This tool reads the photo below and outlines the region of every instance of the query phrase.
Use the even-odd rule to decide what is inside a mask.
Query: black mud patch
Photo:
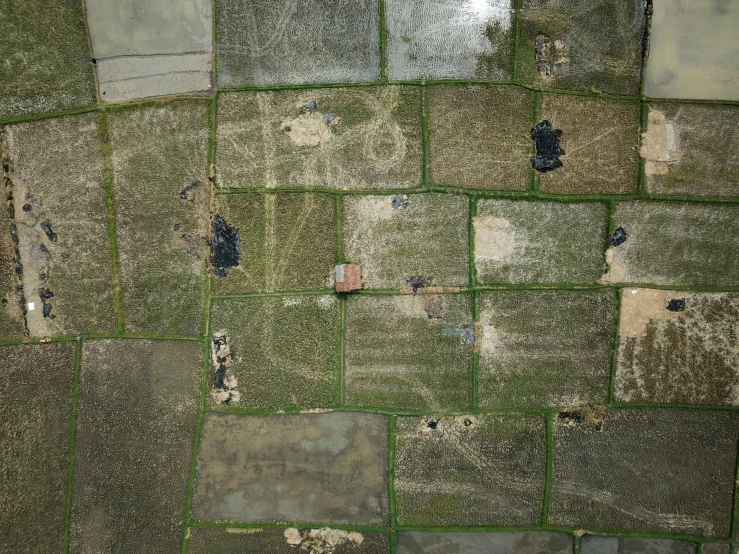
[[[307,113],[317,109],[318,107],[316,100],[307,100],[299,109],[299,111],[303,113]]]
[[[557,417],[560,424],[566,426],[578,426],[582,425],[591,427],[600,432],[605,421],[605,406],[590,405],[582,408],[577,408],[565,409],[558,412]]]
[[[40,223],[40,224],[46,235],[48,239],[52,242],[56,242],[59,236],[53,231],[51,223],[47,220]]]
[[[392,201],[392,208],[396,210],[408,207],[407,206],[407,196],[400,194],[396,194]]]
[[[212,345],[213,361],[216,367],[213,382],[213,396],[217,404],[228,405],[239,400],[240,396],[236,389],[237,383],[234,377],[229,374],[228,369],[231,365],[233,361],[233,356],[228,337],[224,334],[215,334],[212,338]]]
[[[179,192],[180,199],[185,200],[191,202],[193,201],[198,190],[201,187],[202,183],[196,180],[186,187]]]
[[[44,302],[42,311],[44,319],[45,318],[49,318],[50,316],[53,318],[52,314],[51,316],[52,306],[50,303]]]
[[[239,265],[241,254],[239,246],[240,240],[238,229],[228,224],[224,218],[220,216],[216,216],[213,225],[213,234],[211,244],[211,263],[214,269],[214,275],[221,277],[225,277],[228,273],[229,268],[234,267]]]
[[[433,277],[427,276],[411,276],[407,281],[414,295],[416,295],[419,289],[429,287],[433,285]]]
[[[427,426],[428,428],[433,430],[437,429],[439,420],[435,419],[430,419],[427,424]]]
[[[560,138],[562,131],[558,129],[554,129],[548,120],[544,120],[536,125],[531,131],[531,139],[535,141],[537,155],[530,158],[532,166],[535,170],[544,173],[556,169],[563,166],[562,162],[559,158],[560,155],[564,155],[565,151],[560,147]]]
[[[686,305],[686,301],[684,297],[680,299],[671,299],[666,307],[667,310],[673,312],[681,312],[685,311]]]
[[[622,244],[627,240],[628,236],[624,228],[619,226],[612,234],[609,239],[610,246],[616,247]]]

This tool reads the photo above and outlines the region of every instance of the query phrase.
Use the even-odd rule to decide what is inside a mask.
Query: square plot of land
[[[543,415],[500,414],[436,417],[401,417],[397,419],[395,478],[398,524],[403,525],[433,526],[530,525],[539,524],[544,491],[545,441],[545,423]]]
[[[339,384],[340,354],[339,350],[340,304],[335,295],[319,296],[272,297],[221,299],[214,302],[211,314],[212,351],[210,403],[253,408],[283,408],[292,407],[311,408],[335,406],[339,401]]]
[[[519,17],[520,37],[518,42],[517,63],[518,78],[533,85],[550,88],[624,95],[639,95],[642,62],[642,43],[645,21],[644,0],[575,0],[564,2],[551,2],[547,0],[523,0]]]
[[[171,552],[180,550],[199,403],[203,363],[203,344],[193,341],[115,339],[87,341],[83,345],[76,443],[76,461],[71,526],[71,552]]]
[[[85,30],[85,18],[82,4],[78,2],[38,0],[11,0],[0,3],[0,35],[3,39],[0,57],[0,117],[4,117],[65,110],[94,105],[96,99],[93,72],[93,66],[90,62]]]
[[[305,554],[390,554],[389,535],[382,533],[334,529],[326,527],[318,528],[289,527],[282,529],[269,528],[265,529],[228,527],[229,528],[191,528],[188,554],[243,554],[248,553],[271,554],[295,554],[299,552]]]
[[[377,80],[380,75],[380,14],[378,0],[357,0],[328,3],[322,0],[257,0],[246,3],[239,0],[218,0],[216,9],[218,30],[217,50],[218,82],[220,86],[289,84],[338,82],[364,82]]]
[[[512,284],[533,283],[595,283],[603,273],[607,212],[605,204],[592,202],[568,203],[535,201],[479,200],[477,206],[477,215],[473,218],[474,236],[474,253],[478,281],[482,284],[508,283]]]
[[[213,278],[213,291],[217,294],[264,291],[310,290],[329,289],[333,284],[332,273],[334,268],[337,241],[336,234],[336,202],[331,195],[307,194],[234,194],[218,196],[216,200],[216,218],[220,217],[237,230],[239,258],[236,266],[228,267],[226,272],[217,272]]]
[[[208,246],[209,201],[211,189],[208,178],[208,108],[205,102],[192,100],[159,105],[126,108],[112,112],[108,115],[111,134],[116,218],[126,331],[197,336],[201,333]]]
[[[639,162],[638,148],[640,108],[638,102],[600,99],[569,95],[542,94],[541,119],[549,121],[555,130],[561,130],[560,147],[565,151],[559,158],[563,165],[559,168],[539,175],[539,189],[544,192],[575,194],[619,194],[636,192]]]
[[[481,294],[479,385],[480,406],[488,407],[521,406],[570,406],[605,403],[608,394],[612,344],[616,323],[617,299],[615,291],[609,290],[592,291],[525,291],[489,292]]]
[[[385,5],[388,77],[392,80],[458,78],[478,78],[504,81],[511,78],[515,36],[514,27],[514,0],[444,0],[430,2],[426,0],[387,0]]]
[[[520,87],[504,86],[474,86],[444,85],[429,87],[429,136],[431,177],[435,183],[465,188],[499,190],[527,190],[531,183],[531,168],[530,159],[533,143],[530,138],[533,113],[533,93]]]
[[[143,3],[138,0],[86,0],[85,6],[92,50],[95,59],[101,98],[105,102],[120,102],[145,97],[178,94],[209,90],[211,86],[212,48],[212,10],[210,0],[189,0],[185,2],[173,2],[166,0],[151,0]]]
[[[471,296],[459,294],[421,294],[394,296],[350,296],[347,301],[345,351],[345,403],[352,406],[376,407],[417,411],[442,410],[460,411],[469,407],[471,402],[471,366],[475,338]]]
[[[10,165],[6,183],[7,192],[12,195],[12,222],[16,227],[22,274],[25,320],[30,335],[39,337],[57,335],[112,332],[116,329],[113,298],[113,282],[110,239],[108,232],[101,145],[97,114],[87,114],[13,125],[7,128],[7,152]]]
[[[572,554],[573,548],[573,541],[570,535],[563,533],[555,533],[535,531],[513,532],[441,532],[401,531],[398,535],[398,554],[433,554],[443,552],[459,554],[482,554],[487,553],[494,554]]]
[[[644,79],[644,93],[650,97],[722,100],[739,100],[739,89],[736,85],[739,75],[739,67],[736,63],[737,50],[736,33],[736,22],[739,17],[739,3],[731,1],[701,0],[661,0],[655,4],[650,29],[649,58]]]
[[[389,525],[388,482],[388,423],[386,417],[377,414],[339,413],[257,416],[216,413],[206,413],[204,418],[193,504],[193,518],[207,521],[278,522],[310,521],[330,524]]]
[[[615,400],[621,402],[642,402],[723,405],[739,405],[739,348],[737,330],[739,315],[739,293],[708,293],[622,288],[618,359],[615,380]]]
[[[76,349],[75,343],[60,343],[47,345],[0,347],[0,365],[3,369],[3,378],[0,382],[0,457],[4,484],[0,488],[0,552],[11,554],[22,552],[59,552],[63,550],[69,466],[72,410],[72,391]]]
[[[419,88],[407,86],[340,88],[232,93],[219,95],[218,122],[217,176],[220,187],[268,188],[301,187],[343,189],[392,189],[417,187],[421,184],[422,168],[421,93]]]
[[[645,179],[647,192],[657,194],[703,196],[739,196],[739,148],[736,137],[736,129],[739,124],[739,106],[729,105],[681,103],[649,103],[647,131],[642,136],[641,155],[645,160]]]
[[[626,240],[618,245],[609,247],[606,253],[609,270],[602,278],[602,282],[645,283],[660,285],[706,285],[729,286],[739,284],[739,206],[723,204],[699,204],[675,202],[655,202],[636,201],[619,203],[613,216],[614,227],[621,228],[625,232]]]
[[[554,476],[548,523],[578,528],[605,529],[729,537],[739,434],[739,414],[730,412],[669,409],[620,409],[606,411],[600,419],[559,417],[554,428]]]
[[[469,203],[467,197],[447,194],[396,194],[384,196],[348,196],[344,198],[343,231],[345,257],[349,262],[361,265],[363,283],[368,288],[401,288],[409,286],[466,286],[469,281],[468,223]]]

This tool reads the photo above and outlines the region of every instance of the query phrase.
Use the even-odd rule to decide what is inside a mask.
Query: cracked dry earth
[[[736,32],[739,4],[717,0],[243,0],[7,0],[0,3],[0,433],[0,554],[38,553],[343,554],[739,554],[739,100]]]

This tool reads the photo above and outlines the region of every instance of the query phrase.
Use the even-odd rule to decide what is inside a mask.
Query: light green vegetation
[[[477,526],[484,525],[532,525],[539,522],[544,489],[545,431],[544,418],[540,415],[509,414],[505,415],[489,414],[433,418],[399,417],[397,421],[395,484],[399,525]]]
[[[338,554],[390,554],[388,534],[350,531],[326,528],[282,528],[278,529],[240,528],[229,528],[192,528],[188,554],[242,554],[250,552],[262,554],[309,554],[313,553]]]
[[[739,405],[739,348],[738,344],[739,312],[739,294],[723,293],[697,293],[640,289],[623,289],[619,352],[615,380],[615,399],[620,402],[644,402],[721,405]],[[667,309],[671,302],[684,301],[684,311],[671,311]]]
[[[610,265],[610,271],[603,279],[610,282],[647,283],[659,285],[739,285],[739,250],[736,246],[736,240],[739,235],[739,205],[716,205],[669,202],[634,202],[618,203],[614,217],[614,225],[623,227],[627,234],[627,241],[616,247],[609,248],[607,255]]]
[[[275,415],[264,416],[216,413],[205,413],[199,452],[192,516],[200,520],[235,522],[281,522],[298,521],[348,525],[387,525],[389,521],[388,488],[388,421],[384,415],[363,413],[338,413]]]
[[[643,0],[575,0],[567,2],[551,2],[547,0],[521,0],[520,33],[517,56],[517,78],[533,85],[551,88],[626,95],[638,95],[640,84],[642,39],[644,30],[645,9]],[[539,41],[543,55],[538,55],[536,51],[537,37],[544,37]]]
[[[12,183],[21,262],[23,266],[23,284],[26,303],[34,303],[34,310],[28,309],[26,317],[30,335],[38,337],[79,333],[114,332],[116,328],[113,297],[113,280],[103,172],[104,162],[96,113],[12,125],[7,128],[8,148],[12,165],[9,177]]]
[[[735,479],[736,445],[739,438],[739,413],[710,411],[661,409],[608,410],[600,430],[586,423],[574,424],[555,423],[554,432],[554,476],[548,524],[571,526],[578,529],[607,529],[727,537],[730,531],[733,484]]]
[[[89,50],[85,33],[82,3],[74,0],[3,0],[0,4],[0,35],[2,42],[0,49],[0,117],[21,115],[72,109],[93,105],[95,101],[95,94],[92,65],[89,60]]]
[[[221,187],[259,188],[298,187],[345,189],[410,188],[421,185],[422,155],[420,89],[416,87],[393,87],[378,88],[332,88],[316,90],[292,90],[269,92],[228,93],[219,96],[217,168],[218,182]]]
[[[62,550],[65,527],[65,513],[69,459],[70,424],[72,416],[72,388],[75,365],[75,343],[6,347],[0,348],[0,365],[3,369],[3,378],[0,382],[0,464],[3,484],[0,488],[0,552],[9,554],[20,552],[58,552]]]
[[[208,131],[207,103],[200,101],[182,101],[167,104],[125,108],[111,113],[109,117],[113,155],[113,178],[124,309],[127,331],[198,336],[201,332],[208,245],[208,217],[210,190],[207,159]]]
[[[473,221],[475,258],[478,280],[482,284],[505,283],[589,283],[597,281],[603,271],[607,210],[605,204],[592,202],[568,203],[533,201],[491,200],[479,200],[477,207],[477,214]]]
[[[334,198],[328,195],[304,194],[218,195],[215,212],[238,230],[241,255],[239,265],[228,269],[226,277],[214,276],[213,289],[216,294],[258,291],[302,290],[316,290],[331,287],[336,245],[336,208]]]
[[[318,0],[256,0],[246,3],[239,0],[219,0],[216,12],[218,29],[216,47],[219,86],[259,85],[295,83],[344,82],[364,82],[376,80],[380,76],[379,13],[378,0],[357,0],[328,3]]]
[[[592,403],[604,403],[607,399],[611,361],[611,345],[616,319],[616,292],[611,290],[595,291],[516,291],[481,293],[481,323],[479,379],[480,405],[487,407],[522,406],[574,406]]]
[[[348,298],[346,312],[346,404],[351,406],[388,408],[414,411],[433,410],[463,410],[469,406],[471,389],[470,372],[474,342],[474,328],[472,318],[472,296],[451,293],[447,295],[354,296]]]
[[[647,152],[646,175],[646,190],[651,193],[662,194],[701,196],[739,196],[739,148],[736,137],[736,127],[739,120],[739,105],[705,105],[685,103],[650,103],[649,108],[650,115],[644,148]],[[657,162],[653,165],[648,162],[653,159]]]
[[[501,190],[528,190],[532,171],[530,160],[533,144],[530,135],[532,124],[533,93],[523,88],[500,86],[469,86],[448,85],[429,87],[429,133],[431,168],[431,177],[435,183],[465,188]]]
[[[212,309],[211,332],[214,337],[226,335],[233,359],[225,377],[233,376],[237,382],[231,388],[239,393],[240,400],[231,401],[231,405],[252,408],[302,407],[307,408],[335,406],[339,400],[339,344],[340,304],[335,295],[324,296],[268,297],[215,300]],[[211,394],[210,403],[217,403],[216,397]],[[217,368],[211,367],[213,376]],[[215,381],[211,380],[210,386],[214,387]]]
[[[70,552],[170,552],[179,549],[184,525],[183,516],[197,415],[203,362],[203,346],[198,341],[92,340],[83,344],[79,394],[79,409],[73,496]]]
[[[467,0],[451,2],[431,2],[424,0],[385,0],[387,36],[388,71],[390,80],[458,78],[474,78],[506,80],[511,78],[514,41],[514,0]]]
[[[540,175],[540,190],[544,192],[576,194],[618,194],[635,192],[637,188],[639,117],[639,102],[620,101],[565,95],[542,94],[541,120],[548,120],[555,129],[561,130],[560,145],[565,154],[560,157],[563,167]]]
[[[408,281],[414,277],[424,277],[429,284],[437,286],[465,286],[468,282],[468,223],[469,203],[467,197],[447,194],[401,194],[381,196],[351,196],[344,199],[343,230],[345,259],[349,262],[362,265],[362,277],[364,285],[369,288],[398,288],[410,286]]]

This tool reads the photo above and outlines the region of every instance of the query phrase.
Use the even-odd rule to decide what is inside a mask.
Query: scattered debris
[[[432,286],[433,282],[433,277],[415,276],[411,276],[407,281],[411,289],[412,293],[417,296],[419,289],[426,288]]]
[[[52,242],[57,242],[58,236],[53,230],[51,224],[48,220],[44,220],[40,224],[46,235],[48,239]]]
[[[32,210],[32,205],[27,203],[25,204],[24,204],[22,208],[24,212],[28,212]]]
[[[531,139],[535,141],[537,155],[530,158],[532,166],[535,170],[544,173],[556,169],[563,166],[562,162],[559,158],[560,155],[564,155],[565,151],[560,147],[560,138],[562,131],[554,128],[548,120],[544,120],[536,125],[530,132]]]
[[[392,201],[392,208],[397,210],[399,209],[406,208],[408,204],[407,203],[407,195],[403,194],[396,194]]]
[[[340,119],[336,114],[332,113],[324,115],[323,120],[327,125],[333,125],[338,124],[338,120]]]
[[[316,100],[311,99],[306,101],[299,106],[299,111],[302,113],[310,113],[310,112],[318,109],[318,105]]]
[[[233,362],[233,357],[227,336],[224,330],[213,335],[212,342],[212,360],[216,369],[214,378],[213,389],[210,395],[216,403],[222,405],[229,405],[240,400],[240,394],[237,389],[238,382],[235,376],[230,373],[229,368]]]
[[[626,241],[628,237],[626,232],[623,227],[619,226],[612,234],[609,239],[610,246],[616,247],[622,244]]]
[[[564,409],[558,413],[558,420],[560,424],[567,426],[584,425],[594,428],[600,432],[605,421],[605,406],[601,405],[590,405],[585,407]]]
[[[466,346],[475,346],[475,325],[471,323],[461,327],[445,327],[442,331],[443,336],[462,339]]]
[[[686,305],[686,301],[684,297],[679,299],[672,299],[667,303],[666,309],[672,312],[680,312],[685,311]]]
[[[361,545],[364,540],[363,534],[357,532],[353,532],[325,527],[320,529],[305,529],[289,528],[284,531],[284,537],[289,545],[299,547],[299,552],[305,552],[309,554],[334,554],[340,546],[346,543],[354,543],[354,545]]]
[[[362,288],[361,271],[361,266],[357,264],[341,264],[336,266],[335,267],[335,290],[338,292],[349,292],[354,290],[358,290]]]
[[[52,305],[50,303],[44,302],[43,305],[42,313],[44,318],[46,318],[50,317],[52,309]]]
[[[195,180],[189,185],[180,191],[179,195],[181,200],[182,199],[190,202],[194,201],[195,196],[199,188],[203,184],[199,181]]]
[[[444,307],[444,297],[440,295],[426,295],[422,297],[423,299],[424,309],[429,319],[440,319],[443,317]]]
[[[5,206],[8,212],[10,221],[10,233],[14,251],[13,260],[18,281],[16,285],[16,291],[18,295],[19,308],[23,318],[23,335],[26,337],[30,335],[27,316],[28,312],[24,290],[23,279],[23,267],[20,254],[19,241],[15,219],[15,204],[13,176],[13,165],[9,155],[7,137],[4,131],[0,131],[0,155],[2,158],[3,181],[6,199]]]
[[[563,72],[569,61],[567,54],[567,48],[565,44],[562,40],[556,39],[553,41],[546,35],[539,33],[536,38],[534,46],[537,69],[542,78],[547,79],[554,74]]]
[[[463,422],[464,426],[468,427],[472,425],[473,423],[473,421],[469,418],[464,418]]]
[[[224,218],[220,216],[216,216],[213,223],[213,233],[211,245],[211,263],[214,269],[214,275],[221,277],[225,277],[228,273],[229,268],[239,265],[241,254],[239,246],[240,240],[238,229],[228,224]]]

